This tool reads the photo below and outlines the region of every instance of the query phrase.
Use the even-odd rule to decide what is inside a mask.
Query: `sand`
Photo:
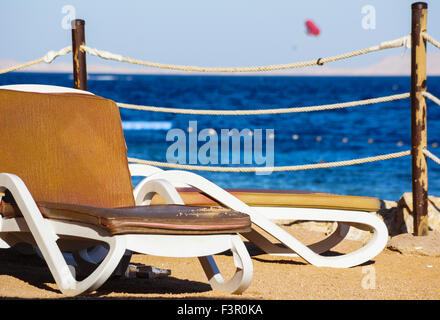
[[[249,288],[241,295],[235,296],[211,289],[199,263],[197,258],[166,258],[134,254],[130,263],[138,265],[153,265],[160,268],[171,269],[171,275],[162,279],[138,279],[112,278],[96,291],[78,297],[75,299],[95,299],[100,298],[121,299],[237,299],[282,300],[329,299],[357,300],[370,299],[378,300],[388,299],[397,300],[440,299],[440,256],[428,256],[416,253],[404,254],[398,251],[386,249],[376,257],[360,266],[344,269],[316,267],[308,264],[300,258],[270,256],[263,253],[249,242],[245,243],[251,255],[254,266],[254,278]],[[66,298],[59,291],[44,262],[38,256],[25,256],[3,248],[0,252],[0,297],[17,299],[57,299]],[[289,227],[289,231],[306,243],[310,243],[324,236],[322,233],[310,231],[295,225]],[[216,255],[217,263],[226,276],[232,274],[233,264],[231,254]],[[361,241],[345,240],[328,254],[334,254],[348,252],[363,245]]]

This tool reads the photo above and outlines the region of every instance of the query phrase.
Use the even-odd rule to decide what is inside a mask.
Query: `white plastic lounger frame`
[[[134,192],[137,201],[141,201],[141,191],[144,185],[156,179],[164,179],[170,182],[176,187],[188,186],[196,188],[227,207],[250,215],[252,223],[259,227],[282,243],[285,247],[281,248],[271,242],[254,228],[251,232],[243,235],[267,253],[276,255],[291,256],[299,256],[311,264],[322,267],[347,268],[361,264],[373,258],[383,250],[388,240],[388,231],[383,221],[373,213],[360,211],[280,207],[250,207],[226,191],[199,175],[189,172],[177,170],[170,170],[164,171],[154,167],[136,164],[130,164],[130,170],[138,176],[141,172],[147,177],[137,185]],[[330,236],[323,240],[308,246],[304,245],[292,235],[270,220],[289,220],[314,221],[330,221],[338,223],[338,227]],[[319,254],[329,250],[342,241],[349,231],[350,225],[373,232],[373,236],[367,244],[358,250],[338,256],[323,256]]]
[[[31,233],[49,268],[60,290],[67,295],[77,295],[87,291],[94,291],[107,280],[119,263],[126,250],[146,254],[168,257],[198,257],[203,262],[203,267],[213,289],[218,289],[233,293],[241,293],[248,287],[252,279],[253,267],[248,253],[242,241],[238,235],[223,234],[219,235],[173,235],[139,234],[116,235],[106,234],[99,228],[89,225],[71,222],[45,219],[42,215],[23,181],[16,175],[4,173],[0,173],[0,193],[9,190],[23,215],[23,218],[0,219],[0,237],[4,238],[0,243],[0,247],[7,248],[15,244],[6,236],[10,232],[20,232]],[[81,281],[76,281],[74,269],[67,264],[60,249],[57,244],[57,240],[62,236],[74,237],[108,243],[109,251],[105,258],[87,278]],[[207,256],[223,252],[231,249],[236,267],[236,272],[232,279],[225,282],[218,270],[213,259]],[[156,180],[144,185],[146,194],[158,193],[168,200],[172,199],[174,203],[179,203],[178,195],[174,188],[166,181]]]
[[[18,218],[4,218],[0,216],[0,248],[8,248],[21,241],[22,237],[9,236],[11,233],[23,235],[36,243],[54,278],[59,288],[64,294],[72,296],[97,289],[109,278],[127,251],[166,257],[198,257],[213,289],[217,289],[238,294],[247,289],[252,279],[253,273],[253,267],[251,259],[239,235],[235,234],[193,235],[128,234],[118,235],[112,235],[101,228],[86,224],[57,220],[45,219],[42,215],[24,182],[17,175],[6,173],[0,173],[0,193],[10,192],[23,216]],[[92,273],[82,281],[76,281],[74,267],[67,264],[65,257],[57,244],[57,240],[64,237],[79,239],[77,250],[86,256],[88,251],[84,251],[85,244],[80,242],[89,241],[96,247],[102,249],[101,243],[106,243],[109,251],[103,259],[102,250],[95,250],[95,256],[86,257],[91,262],[100,263]],[[154,179],[154,181],[143,183],[142,190],[138,190],[138,195],[144,199],[152,198],[155,193],[160,194],[167,203],[184,204],[175,188],[168,181],[161,179]],[[231,249],[236,270],[235,274],[227,282],[221,275],[211,255],[217,254]],[[5,86],[0,88],[23,91],[44,92],[73,92],[74,89],[63,91],[59,87],[30,85],[19,86]]]

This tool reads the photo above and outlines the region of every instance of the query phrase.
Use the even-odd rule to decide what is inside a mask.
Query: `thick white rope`
[[[48,64],[49,64],[54,61],[57,57],[61,56],[66,55],[72,51],[72,47],[68,46],[57,51],[52,50],[48,52],[42,57],[22,64],[3,69],[0,69],[0,74],[3,74],[9,72],[15,71],[21,69],[34,65],[44,62]]]
[[[425,155],[425,156],[429,158],[433,161],[439,165],[440,165],[440,158],[439,158],[433,154],[428,150],[424,149],[423,152]]]
[[[411,150],[400,152],[350,160],[333,162],[312,164],[271,167],[226,167],[210,166],[190,165],[178,164],[154,161],[138,159],[136,158],[128,158],[128,162],[143,164],[160,167],[172,168],[184,170],[206,171],[223,172],[266,172],[289,171],[295,171],[316,169],[336,167],[347,166],[391,159],[411,155]]]
[[[188,66],[165,64],[134,59],[102,50],[100,50],[83,45],[80,49],[88,53],[105,59],[135,64],[157,68],[171,69],[176,70],[198,72],[253,72],[268,71],[288,69],[317,65],[322,65],[325,63],[332,62],[360,55],[381,50],[403,46],[409,47],[410,39],[409,35],[394,40],[382,42],[378,45],[363,49],[339,55],[326,58],[321,58],[314,60],[285,64],[264,66],[251,67],[211,68],[206,67]],[[68,46],[57,51],[50,50],[45,56],[28,62],[0,70],[0,74],[2,74],[22,69],[44,62],[49,64],[56,58],[67,54],[72,51],[72,47]],[[437,42],[425,33],[424,36],[437,46]]]
[[[440,49],[440,42],[439,42],[429,35],[428,33],[424,32],[423,31],[422,35],[425,40],[429,42],[436,47]]]
[[[430,93],[425,91],[425,92],[422,93],[423,96],[429,99],[435,103],[440,106],[440,99],[436,97]]]
[[[166,64],[129,58],[121,55],[83,45],[82,45],[80,49],[90,54],[104,59],[140,65],[149,67],[184,71],[191,72],[217,72],[221,73],[234,72],[255,72],[270,71],[288,69],[317,65],[322,65],[325,63],[332,62],[381,50],[409,45],[410,41],[410,36],[405,36],[400,38],[383,42],[378,45],[363,49],[342,54],[335,56],[307,61],[284,64],[263,66],[239,67],[208,67],[190,66]]]
[[[258,115],[271,114],[294,113],[319,111],[353,107],[397,100],[409,98],[411,93],[403,93],[394,95],[355,101],[341,103],[322,105],[286,108],[268,109],[246,110],[207,110],[171,108],[137,105],[122,103],[116,103],[121,108],[133,109],[145,111],[160,112],[185,114],[202,115]]]

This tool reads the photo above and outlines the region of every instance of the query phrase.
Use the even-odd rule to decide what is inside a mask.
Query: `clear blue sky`
[[[0,59],[13,59],[19,61],[28,61],[44,55],[48,50],[61,48],[70,44],[70,31],[62,28],[61,23],[64,16],[61,9],[66,5],[73,5],[77,18],[86,19],[86,42],[90,46],[141,59],[167,63],[207,66],[240,66],[284,63],[336,54],[377,44],[382,41],[393,39],[410,33],[411,1],[407,0],[315,0],[294,1],[290,0],[213,0],[163,0],[159,1],[145,0],[92,0],[33,1],[19,0],[9,1],[1,0],[0,5],[0,24],[1,42]],[[428,32],[440,39],[440,0],[428,2]],[[361,11],[364,5],[373,5],[376,11],[376,30],[364,30],[360,22],[364,16]],[[370,55],[352,60],[352,65],[357,66],[369,64],[388,54],[400,55],[400,48],[374,55]],[[305,34],[304,21],[311,18],[322,30],[320,37],[312,37]]]

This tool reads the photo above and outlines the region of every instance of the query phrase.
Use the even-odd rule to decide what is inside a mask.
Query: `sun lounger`
[[[198,257],[213,288],[235,293],[243,292],[249,285],[252,278],[253,269],[250,257],[238,233],[250,232],[250,220],[248,215],[223,207],[186,206],[174,187],[168,181],[159,179],[144,183],[141,189],[137,189],[139,196],[145,199],[158,192],[167,204],[157,205],[137,205],[134,198],[119,110],[114,102],[79,90],[48,86],[28,85],[0,87],[0,116],[2,154],[0,160],[0,248],[8,248],[20,243],[28,243],[37,246],[48,266],[60,290],[67,295],[76,295],[99,288],[112,274],[127,252],[132,252],[170,257]],[[106,256],[95,263],[101,262],[85,279],[78,281],[73,267],[66,262],[65,252],[84,256],[96,249],[105,248]],[[230,280],[224,281],[211,255],[232,250],[236,271]],[[88,257],[91,262],[96,257]]]
[[[143,203],[143,197],[138,191],[142,189],[144,183],[148,183],[157,179],[163,179],[168,181],[176,187],[185,204],[197,206],[204,205],[221,205],[250,215],[253,225],[252,232],[241,234],[268,254],[287,256],[299,256],[311,264],[324,267],[346,268],[359,265],[372,259],[384,249],[388,240],[388,231],[385,224],[376,214],[380,207],[380,201],[376,198],[339,195],[298,191],[222,189],[212,182],[194,173],[180,170],[168,170],[164,171],[156,167],[139,164],[129,164],[133,176],[146,176],[136,187],[134,193],[138,203]],[[325,239],[307,246],[274,222],[274,220],[309,221],[337,222],[337,229]],[[346,254],[335,256],[325,256],[320,254],[328,251],[342,241],[348,233],[350,227],[371,231],[373,236],[362,248]],[[162,202],[157,196],[146,200],[148,203],[157,204]],[[282,245],[277,244],[270,240],[268,235],[278,240]]]

